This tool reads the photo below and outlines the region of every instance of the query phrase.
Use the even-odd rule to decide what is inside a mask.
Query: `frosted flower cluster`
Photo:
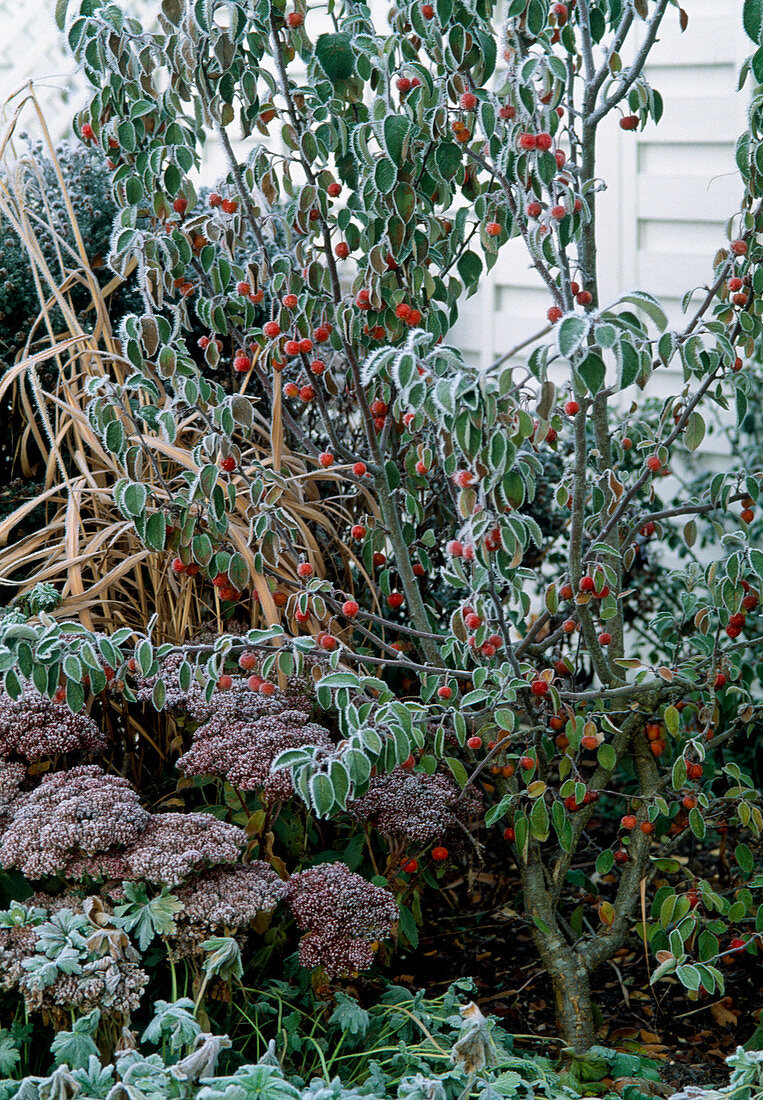
[[[221,821],[207,813],[159,813],[150,816],[138,839],[124,854],[126,872],[124,878],[170,886],[176,886],[193,873],[211,865],[236,863],[247,837],[242,829]]]
[[[265,861],[254,861],[249,864],[211,869],[177,889],[174,893],[183,905],[183,910],[176,916],[177,936],[173,938],[173,957],[181,958],[202,952],[201,944],[211,935],[232,935],[240,939],[251,929],[262,933],[267,924],[267,918],[286,894],[286,885]]]
[[[141,807],[137,793],[126,779],[106,773],[95,764],[48,774],[32,792],[21,794],[12,804],[9,824],[0,843],[0,867],[18,869],[32,879],[61,871],[70,860],[82,855],[93,856],[115,847],[125,847],[134,843],[148,823],[150,814]]]
[[[458,802],[460,791],[448,777],[440,773],[430,775],[398,767],[390,773],[379,775],[371,779],[367,793],[362,797],[347,804],[349,811],[360,820],[371,825],[386,837],[404,839],[423,844],[442,838],[480,810],[481,800],[477,792],[469,789]]]
[[[23,764],[0,760],[0,825],[7,817],[13,803],[19,794],[21,785],[26,775],[26,768]]]
[[[30,762],[56,755],[75,751],[89,753],[103,750],[107,743],[102,732],[90,716],[84,713],[73,714],[64,702],[56,702],[39,693],[33,685],[27,684],[18,700],[14,700],[4,692],[0,693],[0,757],[20,756]]]
[[[181,689],[178,676],[182,655],[174,653],[167,656],[161,664],[158,677],[146,678],[136,677],[136,693],[139,701],[150,703],[155,680],[161,678],[166,688],[166,708],[184,711],[198,722],[205,722],[214,716],[233,718],[250,719],[292,708],[303,710],[309,709],[309,699],[303,694],[286,694],[278,690],[269,696],[253,692],[248,685],[248,678],[243,676],[232,676],[232,686],[226,690],[216,689],[208,703],[205,698],[204,687],[193,678],[187,690]]]
[[[178,768],[186,775],[211,775],[223,778],[241,790],[262,789],[268,802],[286,799],[293,794],[293,785],[288,769],[271,773],[272,762],[283,750],[309,745],[330,749],[332,745],[328,730],[310,721],[306,710],[284,709],[285,699],[272,696],[263,698],[276,704],[270,710],[253,717],[218,713],[196,730],[191,748],[178,761]]]
[[[377,941],[387,937],[398,917],[398,907],[392,894],[349,870],[345,864],[339,862],[319,865],[293,875],[287,885],[287,900],[299,928],[306,932],[299,943],[299,959],[304,967],[322,966],[332,977],[370,968],[373,961]]]

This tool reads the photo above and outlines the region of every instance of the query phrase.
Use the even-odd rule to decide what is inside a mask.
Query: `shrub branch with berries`
[[[462,807],[506,840],[521,874],[525,917],[553,985],[561,1032],[578,1049],[595,1042],[590,975],[625,943],[642,894],[663,876],[649,934],[660,976],[674,973],[691,994],[722,989],[720,919],[736,926],[735,950],[755,951],[762,925],[753,910],[684,879],[671,855],[691,833],[700,843],[721,827],[735,834],[738,883],[755,871],[744,833],[759,837],[763,821],[756,793],[726,749],[760,719],[758,591],[763,580],[763,553],[745,538],[760,491],[760,470],[730,469],[709,479],[691,500],[662,488],[662,476],[702,446],[707,408],[734,406],[742,419],[751,396],[746,366],[761,332],[759,92],[737,154],[745,195],[699,295],[688,293],[676,328],[646,289],[615,297],[597,275],[597,130],[610,114],[629,132],[658,123],[663,103],[643,73],[663,20],[687,16],[667,0],[621,5],[512,0],[501,25],[489,0],[398,0],[382,30],[362,3],[337,3],[331,22],[301,5],[166,1],[151,33],[113,6],[89,0],[68,17],[68,39],[97,91],[76,126],[111,161],[118,208],[109,262],[117,273],[137,267],[144,312],[124,318],[119,337],[130,372],[104,370],[90,379],[90,425],[125,472],[113,489],[117,505],[150,551],[224,618],[243,614],[252,629],[175,648],[180,688],[225,689],[239,659],[257,693],[309,673],[321,708],[338,710],[341,738],[290,746],[273,762],[318,817],[344,814],[386,795],[372,776],[394,774],[449,775],[453,796],[430,820],[449,822],[450,839],[419,828],[420,842],[396,849],[410,880],[424,859],[443,876],[456,849],[478,858]],[[62,630],[62,611],[6,630],[3,655],[7,693],[18,695],[17,669],[52,696],[68,660],[66,699],[77,709],[109,665],[127,701],[142,676],[158,709],[166,699],[160,666],[173,648],[124,631],[110,638]],[[460,305],[517,237],[550,298],[535,335],[478,371],[447,341]],[[577,931],[568,918],[572,868],[584,849],[615,885],[596,925]],[[203,200],[192,183],[203,140],[220,145],[229,171]],[[645,555],[682,540],[685,563],[666,585],[650,584]],[[344,540],[332,544],[327,527],[294,525],[300,501],[346,523]],[[172,459],[179,422],[192,415],[206,426],[185,466]],[[651,376],[681,372],[680,391],[660,404],[647,402]],[[705,567],[688,552],[701,530],[715,533],[715,559]],[[745,0],[745,26],[757,45],[762,31],[758,4]],[[611,821],[603,845],[589,828],[595,813]],[[638,26],[640,39],[627,66],[619,58]],[[257,446],[261,424],[269,426],[272,454]],[[383,805],[373,819],[405,820]],[[716,931],[699,933],[711,913]]]

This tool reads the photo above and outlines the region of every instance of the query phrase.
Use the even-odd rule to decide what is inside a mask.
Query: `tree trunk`
[[[584,966],[575,952],[570,950],[561,956],[555,952],[555,957],[544,959],[552,984],[557,1024],[562,1037],[576,1053],[583,1053],[597,1042],[589,976]]]

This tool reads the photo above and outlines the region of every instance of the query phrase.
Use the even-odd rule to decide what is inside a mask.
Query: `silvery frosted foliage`
[[[81,856],[93,856],[134,843],[149,821],[149,814],[140,805],[138,794],[126,779],[106,773],[97,765],[88,765],[46,775],[35,789],[18,797],[12,805],[10,820],[0,843],[0,865],[6,868],[17,868],[30,878],[59,873],[72,861]]]
[[[18,699],[12,699],[4,692],[0,693],[0,757],[19,756],[31,762],[47,757],[71,752],[92,753],[102,750],[106,744],[105,736],[95,722],[85,713],[74,714],[65,703],[52,700],[40,694],[33,685],[25,683],[23,693]]]
[[[385,836],[424,844],[465,828],[469,818],[479,813],[482,803],[479,793],[471,789],[461,792],[454,782],[442,773],[427,774],[400,767],[389,773],[375,776],[369,782],[367,794],[348,804],[348,810],[360,820],[373,826]]]
[[[138,838],[124,853],[126,877],[174,887],[195,872],[216,864],[236,863],[246,840],[246,835],[242,829],[220,821],[210,814],[198,813],[164,813],[150,815]]]
[[[378,942],[388,936],[399,915],[395,899],[389,891],[370,883],[361,876],[352,872],[341,862],[320,865],[292,875],[287,886],[287,900],[300,928],[305,932],[299,943],[299,958],[302,965],[309,967],[322,966],[329,975],[340,975],[370,968]]]
[[[288,770],[271,771],[272,762],[284,751],[305,746],[328,750],[332,747],[330,735],[324,727],[310,721],[307,711],[286,708],[290,704],[282,697],[274,702],[275,696],[265,697],[272,702],[260,710],[257,717],[242,717],[225,712],[214,715],[195,731],[191,748],[178,761],[177,767],[184,775],[206,775],[219,776],[241,790],[261,789],[269,802],[285,799],[293,793],[293,781]]]
[[[84,912],[62,907],[47,912],[39,907],[13,909],[0,914],[0,961],[3,988],[20,990],[28,1011],[48,1010],[55,1018],[65,1018],[72,1007],[84,1013],[97,1009],[118,1014],[126,1020],[137,1006],[149,976],[139,966],[140,957],[125,933],[111,923],[100,906],[88,907],[94,920]]]

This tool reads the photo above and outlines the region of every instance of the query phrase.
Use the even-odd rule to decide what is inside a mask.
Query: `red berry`
[[[186,566],[184,562],[178,557],[176,557],[171,564],[172,571],[177,574],[183,574],[186,570]]]
[[[568,619],[563,622],[563,629],[564,633],[569,634],[574,633],[577,627],[577,624],[575,620],[571,618]]]
[[[564,167],[566,160],[566,155],[563,150],[556,150],[554,155],[558,169],[562,169]]]
[[[250,671],[256,666],[257,662],[256,654],[251,651],[245,651],[239,658],[238,664],[243,670]]]
[[[270,339],[274,338],[280,335],[281,331],[280,326],[277,321],[268,321],[263,327],[263,332],[266,337]]]
[[[592,301],[592,296],[590,292],[585,290],[579,292],[576,296],[576,301],[580,306],[584,306],[589,305]]]
[[[559,221],[563,220],[566,216],[567,212],[565,206],[558,204],[552,207],[550,211],[551,216],[556,220]]]
[[[720,690],[727,684],[727,679],[726,675],[722,672],[717,672],[714,683],[714,690]]]
[[[248,687],[252,692],[259,693],[264,681],[259,675],[253,674],[248,680]]]
[[[308,354],[312,351],[313,347],[312,341],[308,338],[304,338],[299,341],[299,350],[300,354]]]
[[[364,288],[359,291],[356,297],[355,302],[358,308],[364,310],[370,309],[370,291]]]
[[[182,216],[186,211],[188,204],[187,200],[184,197],[180,196],[173,201],[173,210]]]
[[[324,362],[319,359],[313,359],[310,364],[310,371],[316,376],[322,375],[325,371],[326,367]]]
[[[732,252],[737,255],[745,255],[748,250],[748,246],[746,242],[740,238],[736,240],[732,241],[730,247]]]
[[[562,600],[568,601],[573,598],[573,590],[571,584],[565,583],[560,589],[559,595]]]
[[[551,149],[553,142],[552,135],[546,132],[540,132],[536,137],[536,147],[543,151],[547,151]]]
[[[346,259],[349,255],[349,247],[346,242],[339,242],[335,247],[334,251],[336,256],[340,259]]]
[[[467,739],[467,747],[473,750],[478,750],[482,745],[482,738],[476,735]]]
[[[312,576],[314,571],[312,565],[306,561],[299,564],[297,569],[298,575],[302,578],[306,579]]]
[[[478,628],[482,623],[482,618],[473,612],[470,612],[465,615],[464,620],[465,624],[468,628],[473,630]]]
[[[582,577],[579,583],[579,590],[582,592],[590,592],[594,591],[595,586],[593,578],[587,575]]]
[[[296,398],[299,394],[300,391],[298,386],[293,382],[287,382],[284,386],[283,393],[288,398]]]
[[[300,345],[298,341],[294,340],[287,340],[284,345],[284,352],[287,356],[292,357],[299,355],[300,351]]]
[[[251,368],[252,364],[250,358],[244,354],[240,353],[233,359],[233,368],[236,373],[247,373]]]
[[[423,476],[428,472],[428,468],[425,462],[418,460],[415,465],[415,471],[418,475]]]
[[[463,543],[458,540],[449,540],[446,545],[446,552],[453,558],[462,557],[464,548]]]
[[[416,327],[421,323],[422,317],[422,313],[417,309],[412,309],[407,319],[407,324],[412,327]]]
[[[489,236],[499,236],[501,232],[501,227],[500,223],[494,221],[488,223],[486,227],[486,231]]]
[[[222,674],[219,678],[217,684],[217,688],[220,690],[229,690],[232,686],[233,682],[232,677],[228,674]]]
[[[598,640],[600,645],[605,647],[610,645],[612,641],[612,635],[608,632],[603,632],[599,635]]]
[[[215,192],[210,193],[208,200],[210,207],[215,208],[220,207],[223,201],[221,196]]]
[[[396,609],[402,606],[404,602],[404,594],[398,591],[392,591],[387,598],[387,602],[390,608]]]
[[[288,293],[283,297],[282,302],[283,307],[287,309],[293,309],[298,305],[298,300],[297,295],[292,293]]]
[[[567,415],[571,417],[576,415],[580,411],[580,407],[577,401],[573,400],[568,400],[564,405],[564,411]]]
[[[411,874],[415,873],[418,868],[418,861],[414,858],[410,858],[404,862],[401,866],[401,870],[406,873]]]
[[[526,133],[519,134],[518,143],[520,149],[528,151],[536,148],[536,138],[533,134]]]
[[[627,852],[623,849],[619,849],[614,852],[613,857],[615,862],[619,864],[625,864],[628,860],[628,856]]]
[[[448,849],[443,846],[437,846],[433,848],[431,853],[432,859],[439,862],[447,859],[449,854]]]
[[[472,472],[468,470],[458,470],[453,476],[453,480],[458,487],[464,489],[470,486],[474,481],[474,476]]]
[[[629,831],[636,827],[637,820],[634,814],[629,814],[621,817],[621,827]]]
[[[477,98],[472,91],[467,91],[460,96],[459,103],[461,108],[466,111],[471,111],[477,106]]]
[[[359,611],[359,606],[357,602],[353,600],[346,600],[342,606],[342,611],[346,618],[352,619],[356,617]]]
[[[221,203],[221,208],[224,213],[228,214],[232,214],[236,212],[238,208],[238,200],[224,199]]]
[[[562,310],[557,306],[555,305],[550,307],[547,312],[547,317],[550,323],[554,324],[562,318],[563,314]]]
[[[95,134],[93,130],[92,126],[89,122],[85,122],[81,128],[81,135],[84,140],[89,141],[95,141]]]
[[[318,461],[321,467],[326,468],[326,469],[330,467],[334,464],[334,457],[332,453],[327,452],[323,452],[318,456]]]
[[[297,610],[295,613],[295,617],[298,622],[302,624],[306,623],[309,619],[310,615],[309,611],[304,611]]]
[[[337,182],[333,182],[327,187],[327,192],[330,197],[334,198],[338,197],[341,193],[342,189],[341,185]]]
[[[223,470],[227,472],[233,472],[236,468],[236,461],[234,457],[229,455],[221,460],[220,465]]]
[[[621,129],[628,131],[633,131],[637,129],[639,125],[639,117],[636,115],[629,115],[621,118],[619,124]]]
[[[401,95],[407,94],[410,90],[412,85],[411,81],[408,77],[402,76],[396,80],[396,86]]]
[[[442,685],[437,692],[439,698],[444,700],[448,700],[452,698],[453,694],[452,688],[448,685]]]
[[[304,385],[299,390],[299,396],[302,401],[306,403],[311,401],[315,398],[316,392],[312,385]]]
[[[661,460],[657,454],[652,454],[647,458],[646,465],[649,471],[656,473],[662,468]]]
[[[372,556],[372,563],[376,568],[380,567],[385,564],[386,560],[385,554],[378,552],[374,552]]]
[[[519,764],[523,771],[530,771],[534,770],[535,766],[535,761],[532,757],[526,756],[522,756],[519,760]]]
[[[504,120],[510,120],[514,118],[516,114],[516,108],[511,105],[503,105],[499,111],[499,117]]]
[[[654,823],[647,821],[641,823],[640,827],[640,831],[645,835],[649,835],[654,832]]]
[[[318,637],[320,638],[319,643],[322,648],[328,651],[332,651],[336,649],[339,644],[337,639],[329,633],[325,633]]]
[[[295,11],[288,14],[286,18],[286,22],[291,29],[296,29],[302,26],[304,22],[304,15],[300,12]]]
[[[735,937],[730,940],[729,948],[734,950],[739,951],[746,949],[746,941],[738,937]]]
[[[549,689],[548,683],[543,679],[538,678],[532,681],[530,686],[532,694],[538,696],[545,695]]]
[[[532,218],[537,219],[542,214],[542,207],[540,203],[536,201],[533,201],[527,204],[526,211],[528,216]]]
[[[515,839],[515,829],[510,826],[505,828],[503,835],[505,840],[513,842]]]
[[[364,538],[366,534],[366,529],[363,525],[357,524],[353,525],[350,532],[353,539],[360,540]]]
[[[433,19],[435,15],[435,11],[434,7],[430,4],[423,4],[421,8],[421,12],[423,17],[428,20]]]

